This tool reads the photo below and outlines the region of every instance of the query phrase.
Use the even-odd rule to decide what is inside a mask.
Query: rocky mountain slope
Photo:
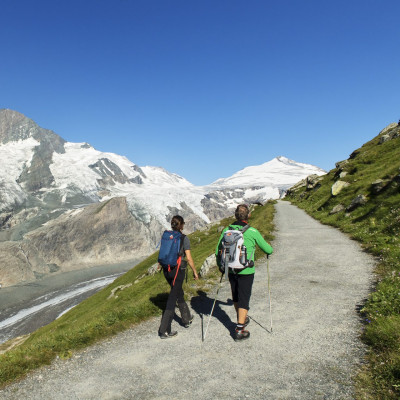
[[[40,276],[46,273],[91,265],[125,261],[147,255],[154,250],[162,230],[168,227],[171,217],[178,213],[185,217],[187,231],[193,231],[230,214],[239,202],[264,202],[269,199],[281,197],[286,189],[301,179],[311,174],[322,175],[325,171],[310,165],[297,163],[281,156],[260,166],[246,168],[229,178],[221,179],[207,186],[195,186],[183,178],[158,167],[140,167],[124,157],[111,153],[100,152],[88,144],[67,142],[52,131],[40,127],[32,120],[15,111],[2,109],[0,113],[0,264],[0,283],[7,285]]]

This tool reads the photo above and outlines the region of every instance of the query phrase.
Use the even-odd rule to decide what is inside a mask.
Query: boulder
[[[373,194],[377,194],[383,190],[387,185],[390,182],[387,180],[378,179],[371,184],[371,191]]]
[[[291,195],[292,194],[298,190],[304,187],[306,187],[307,183],[306,184],[306,179],[304,179],[300,181],[287,190],[286,193],[287,195]]]
[[[314,174],[309,176],[306,179],[306,190],[317,189],[315,188],[322,186],[318,183],[323,179],[323,176],[319,176],[319,175]]]
[[[397,126],[399,125],[396,123],[391,123],[380,132],[379,135],[383,135],[387,132],[391,130]]]
[[[349,161],[347,160],[342,160],[344,161],[340,161],[335,164],[336,168],[338,169],[342,169],[345,165],[349,163]]]
[[[382,135],[379,140],[379,144],[382,144],[392,139],[390,135],[388,134],[384,134],[386,135]]]
[[[331,192],[333,196],[337,196],[341,191],[344,188],[350,185],[348,182],[342,181],[339,180],[332,185]]]
[[[329,213],[330,215],[338,213],[344,210],[346,208],[341,204],[336,205]]]
[[[350,154],[349,159],[353,159],[357,157],[357,155],[359,155],[361,153],[360,150],[356,150],[354,151]]]
[[[215,267],[217,266],[215,254],[210,254],[212,255],[208,256],[202,265],[200,269],[199,275],[202,277],[204,277],[209,273],[210,269]]]
[[[382,144],[386,142],[396,138],[400,136],[400,126],[396,124],[391,124],[380,133],[379,145],[380,144]]]
[[[149,267],[147,271],[147,275],[153,276],[154,275],[159,271],[159,265],[160,264],[156,263],[154,264],[150,267]]]
[[[359,195],[355,198],[354,198],[350,204],[346,209],[346,211],[350,212],[357,208],[358,207],[367,203],[368,200],[366,196],[362,194],[360,195]]]

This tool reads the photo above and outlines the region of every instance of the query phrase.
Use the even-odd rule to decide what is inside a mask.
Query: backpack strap
[[[244,232],[248,230],[250,227],[250,225],[248,224],[244,226],[240,231],[244,234]]]
[[[246,225],[241,228],[242,229],[236,229],[232,227],[234,226],[229,225],[228,228],[232,230],[236,230],[242,232],[244,235],[244,232],[248,230],[250,227],[249,223],[248,225],[247,223]]]
[[[178,255],[183,256],[184,256],[184,252],[183,250],[184,244],[184,240],[186,237],[186,235],[182,234],[181,235],[181,240],[180,247]]]
[[[179,256],[177,261],[176,272],[172,285],[173,287],[174,285],[181,265],[183,255],[183,246],[184,238],[187,237],[183,234],[181,234],[181,238],[180,249],[178,255]]]
[[[175,283],[180,267],[182,259],[182,256],[181,256],[178,258],[178,262],[176,268],[176,272],[172,285],[173,287],[175,284]]]

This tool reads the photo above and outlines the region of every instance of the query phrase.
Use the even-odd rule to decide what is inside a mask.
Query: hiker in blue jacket
[[[176,336],[179,332],[170,330],[175,311],[175,307],[177,303],[181,316],[183,325],[187,328],[190,326],[193,320],[193,315],[190,314],[189,308],[184,299],[183,283],[185,278],[187,263],[192,268],[195,281],[199,278],[191,254],[189,237],[182,235],[183,242],[178,255],[182,257],[179,266],[171,267],[163,265],[162,267],[165,278],[171,287],[170,293],[168,297],[166,308],[163,314],[158,332],[161,339],[165,339]],[[181,216],[177,215],[171,219],[171,226],[172,230],[182,233],[185,224],[184,220]]]

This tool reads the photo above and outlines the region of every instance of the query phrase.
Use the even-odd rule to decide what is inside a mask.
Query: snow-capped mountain
[[[9,241],[17,243],[23,257],[16,258],[15,264],[20,266],[20,258],[31,267],[37,263],[37,270],[43,273],[70,265],[84,259],[86,264],[106,263],[115,261],[116,257],[107,238],[110,226],[125,233],[122,239],[113,239],[112,246],[118,254],[118,260],[133,258],[132,251],[134,247],[136,257],[148,254],[154,250],[160,234],[169,224],[171,217],[178,213],[184,216],[189,231],[200,228],[213,221],[232,214],[234,207],[241,202],[263,202],[269,199],[281,197],[285,190],[310,174],[322,175],[326,172],[312,165],[297,163],[284,157],[278,157],[262,165],[248,167],[227,178],[222,178],[207,186],[195,186],[185,179],[162,168],[149,166],[140,167],[124,157],[116,154],[98,151],[88,144],[67,142],[52,131],[41,128],[33,121],[17,112],[9,110],[0,110],[0,261],[7,258],[7,251],[15,251],[15,245],[4,245]],[[68,254],[61,253],[43,245],[43,241],[54,246],[68,243]],[[81,239],[71,248],[72,237],[66,238],[66,229]],[[91,229],[103,240],[95,241],[93,235],[81,235],[80,232]],[[118,249],[118,244],[128,239],[136,243]],[[140,238],[131,234],[132,228],[140,232]],[[102,246],[101,250],[92,250],[95,245]],[[81,213],[77,212],[88,207],[87,211]],[[120,200],[108,203],[116,197]],[[104,214],[104,207],[110,214]]]
[[[310,164],[299,163],[282,156],[280,156],[260,165],[247,167],[237,172],[230,177],[226,178],[221,178],[209,185],[205,187],[207,192],[218,193],[220,197],[225,197],[225,203],[232,207],[236,206],[238,198],[245,202],[254,203],[263,203],[268,200],[281,198],[287,190],[300,180],[310,175],[322,175],[327,172]]]
[[[53,132],[40,128],[31,120],[16,112],[8,110],[0,110],[0,158],[4,167],[0,171],[0,211],[36,206],[47,209],[63,208],[67,209],[106,200],[115,197],[126,197],[131,214],[148,225],[153,217],[163,226],[168,226],[171,213],[180,212],[192,217],[191,229],[226,215],[238,202],[263,202],[271,198],[279,198],[285,190],[300,180],[311,174],[321,175],[325,172],[317,167],[306,164],[297,163],[284,157],[278,157],[261,165],[248,167],[227,178],[222,178],[207,186],[197,187],[181,177],[158,167],[140,167],[124,157],[113,153],[100,152],[86,143],[72,143],[66,142]]]
[[[230,177],[226,178],[221,178],[207,187],[218,189],[251,187],[258,186],[269,186],[279,188],[289,187],[298,181],[299,176],[305,177],[312,174],[317,174],[321,175],[327,172],[315,166],[308,164],[299,163],[282,156],[279,156],[270,161],[260,165],[247,167],[237,172]]]

